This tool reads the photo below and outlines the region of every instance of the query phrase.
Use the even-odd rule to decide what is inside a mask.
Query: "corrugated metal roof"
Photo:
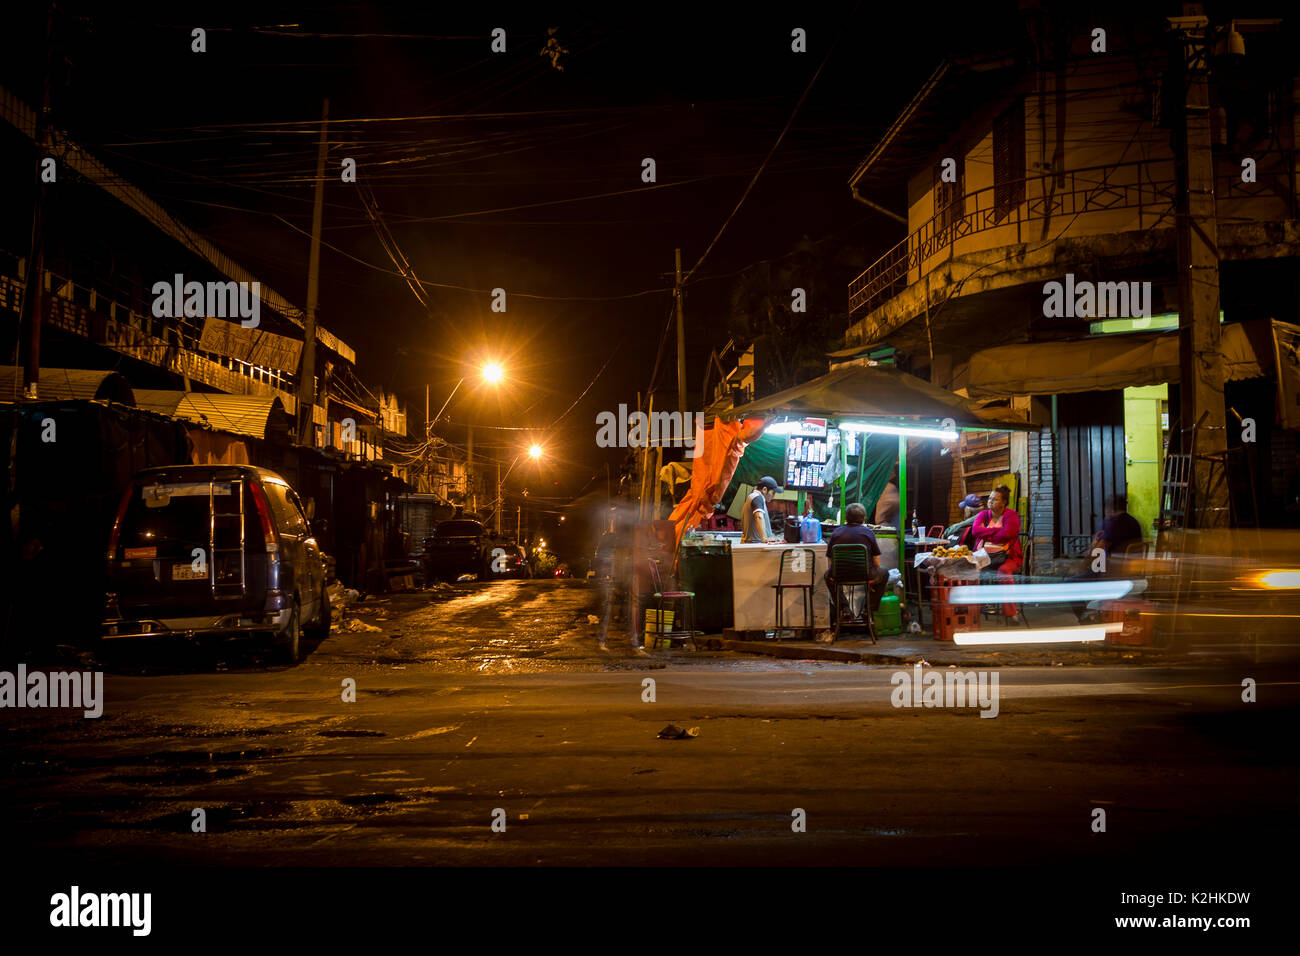
[[[279,397],[263,395],[242,395],[161,390],[139,390],[136,394],[137,404],[146,408],[222,431],[260,439],[266,438],[268,426],[272,422],[287,425],[291,422]]]
[[[43,399],[63,400],[70,399],[111,401],[126,405],[136,405],[136,399],[131,386],[127,379],[116,371],[43,368],[39,369],[38,398]],[[0,395],[8,399],[19,399],[23,393],[23,369],[10,366],[0,368]]]
[[[169,416],[174,417],[180,400],[188,393],[182,390],[164,390],[142,389],[136,388],[134,392],[137,406]]]

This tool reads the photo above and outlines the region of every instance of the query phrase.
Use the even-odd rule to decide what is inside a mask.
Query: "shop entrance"
[[[1058,397],[1058,474],[1057,525],[1060,537],[1059,554],[1065,557],[1080,557],[1084,555],[1104,516],[1106,496],[1126,491],[1125,416],[1124,392],[1120,390],[1063,394]]]

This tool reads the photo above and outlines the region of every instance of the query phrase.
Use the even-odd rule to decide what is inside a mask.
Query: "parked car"
[[[122,498],[108,543],[106,610],[102,633],[105,640],[135,637],[264,634],[273,639],[282,657],[291,663],[299,659],[301,634],[320,639],[328,634],[331,618],[325,562],[298,496],[281,476],[264,468],[227,465],[187,465],[147,469],[135,475]]]
[[[476,574],[483,577],[490,567],[491,541],[483,524],[476,519],[458,518],[439,522],[432,535],[424,540],[423,566],[426,582],[432,583],[441,580],[455,580],[463,574]]]
[[[491,578],[529,578],[531,573],[527,557],[523,548],[515,543],[495,544],[489,551],[487,576]]]

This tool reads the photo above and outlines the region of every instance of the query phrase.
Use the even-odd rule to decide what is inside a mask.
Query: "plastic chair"
[[[929,527],[926,536],[929,538],[942,538],[946,526],[939,524]]]
[[[694,592],[684,591],[664,591],[662,586],[659,565],[659,559],[651,558],[649,562],[654,591],[658,629],[654,634],[654,639],[681,640],[694,638]],[[664,600],[674,601],[675,628],[671,630],[664,630]]]
[[[870,556],[867,546],[858,544],[837,544],[831,552],[831,576],[833,583],[833,610],[835,614],[835,622],[832,634],[832,641],[838,640],[841,630],[846,626],[865,626],[873,643],[877,643],[870,605]],[[849,614],[848,588],[862,588],[862,606],[859,615]]]
[[[782,551],[777,584],[771,586],[775,591],[776,608],[775,619],[775,637],[779,639],[783,630],[796,631],[805,630],[810,632],[814,630],[814,620],[812,604],[816,577],[815,573],[816,552],[809,548],[789,548]],[[792,589],[802,591],[803,625],[785,626],[784,619],[785,592]],[[787,581],[787,575],[793,576],[794,581]]]

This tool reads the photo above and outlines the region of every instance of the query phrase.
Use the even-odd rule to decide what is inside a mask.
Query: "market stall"
[[[877,529],[883,567],[905,569],[909,554],[941,542],[907,526],[908,505],[907,460],[909,439],[951,442],[964,430],[1031,430],[1037,427],[1013,421],[992,421],[962,398],[890,366],[843,366],[815,380],[737,408],[718,418],[704,432],[703,449],[694,466],[690,488],[671,516],[682,548],[697,547],[702,536],[714,548],[724,540],[731,546],[733,623],[739,629],[773,629],[776,615],[775,590],[782,552],[794,547],[810,549],[815,558],[818,578],[814,593],[814,623],[820,629],[829,625],[829,595],[820,580],[826,567],[825,539],[742,544],[734,533],[687,534],[708,520],[735,483],[769,473],[797,493],[797,515],[812,511],[827,532],[843,520],[843,508],[851,501],[874,501],[896,463],[898,478],[898,520],[892,527]],[[906,587],[907,574],[900,574],[900,584]]]

